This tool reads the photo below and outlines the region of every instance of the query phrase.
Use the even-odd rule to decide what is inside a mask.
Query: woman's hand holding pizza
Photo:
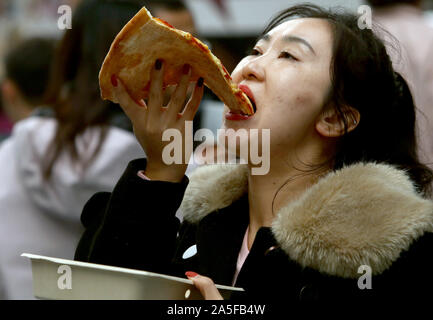
[[[166,141],[162,141],[162,136],[165,130],[170,129],[176,129],[180,131],[182,135],[182,150],[187,150],[184,145],[185,143],[185,121],[192,121],[200,104],[203,93],[203,80],[201,77],[197,82],[191,97],[185,107],[185,102],[190,81],[190,65],[185,65],[183,69],[183,74],[167,106],[163,106],[164,95],[163,88],[164,64],[162,60],[157,60],[151,74],[151,81],[149,98],[146,104],[143,100],[138,102],[134,101],[126,91],[121,81],[115,76],[112,77],[113,92],[117,100],[124,111],[131,120],[134,128],[134,133],[145,152],[147,157],[147,167],[145,171],[146,176],[153,180],[158,180],[175,182],[179,182],[184,176],[187,166],[185,159],[189,159],[189,155],[184,155],[182,164],[174,164],[168,165],[164,163],[162,155],[164,147],[170,142]]]

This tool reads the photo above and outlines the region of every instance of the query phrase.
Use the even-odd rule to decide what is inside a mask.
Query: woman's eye
[[[257,56],[261,54],[257,49],[253,48],[254,49],[251,49],[248,55],[255,56]]]
[[[297,61],[299,60],[288,52],[284,51],[282,52],[281,52],[278,58],[281,58],[292,59],[296,61]]]

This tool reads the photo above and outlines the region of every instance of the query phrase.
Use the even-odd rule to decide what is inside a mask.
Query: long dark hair
[[[283,11],[272,20],[264,31],[263,35],[287,20],[299,18],[318,18],[327,20],[331,25],[333,32],[333,55],[330,72],[332,85],[329,101],[336,110],[345,126],[345,133],[338,141],[335,155],[330,160],[334,170],[361,161],[365,162],[388,163],[406,171],[420,193],[429,196],[433,175],[430,169],[418,161],[415,127],[415,107],[411,93],[406,82],[401,75],[395,72],[383,41],[379,37],[376,31],[380,28],[375,26],[375,33],[370,29],[359,29],[357,16],[338,9],[324,9],[314,5],[305,4],[295,6]],[[353,121],[347,110],[347,106],[356,109],[361,115],[359,124],[354,130],[348,133],[347,128],[348,121]]]
[[[141,8],[143,4],[141,0],[83,0],[79,6],[73,14],[72,29],[66,31],[57,49],[53,64],[50,80],[46,96],[46,103],[53,107],[58,124],[55,135],[46,155],[43,171],[45,179],[49,179],[55,162],[63,151],[68,151],[75,162],[80,160],[74,139],[91,126],[97,126],[101,128],[98,146],[88,163],[81,163],[85,169],[98,152],[105,138],[107,131],[107,125],[113,116],[122,112],[118,105],[100,99],[98,76],[100,68],[114,38],[122,28]]]

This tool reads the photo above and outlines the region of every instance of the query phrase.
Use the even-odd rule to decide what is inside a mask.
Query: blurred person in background
[[[41,106],[43,102],[44,93],[47,87],[50,67],[53,58],[55,46],[55,42],[51,39],[37,38],[24,41],[14,48],[6,55],[5,62],[5,78],[1,84],[1,88],[3,108],[6,115],[13,124],[28,117],[36,107]]]
[[[191,12],[186,5],[184,1],[178,0],[145,0],[144,4],[149,11],[150,11],[152,15],[170,23],[170,24],[176,28],[190,33],[196,35],[197,31],[195,25],[193,16]]]
[[[73,13],[73,28],[65,33],[55,53],[45,101],[52,109],[52,116],[31,116],[15,124],[12,136],[0,146],[0,179],[2,183],[0,190],[0,280],[0,299],[32,299],[32,276],[29,262],[19,255],[24,252],[71,259],[82,230],[80,223],[80,213],[85,202],[98,190],[111,190],[122,173],[123,169],[130,159],[143,156],[143,151],[132,134],[130,122],[117,105],[101,100],[98,81],[99,70],[114,38],[124,25],[140,10],[144,2],[136,0],[84,0]],[[25,51],[15,54],[26,55]],[[29,81],[32,73],[28,73]]]
[[[433,65],[432,61],[433,53],[433,29],[428,24],[421,9],[422,0],[368,0],[367,2],[373,6],[373,19],[391,33],[399,41],[399,49],[394,48],[392,41],[388,45],[388,53],[390,54],[395,69],[402,74],[407,81],[413,93],[415,104],[417,108],[417,135],[419,147],[418,151],[421,162],[433,169]]]
[[[7,27],[4,25],[7,24],[7,18],[11,10],[11,0],[4,0],[0,2],[0,60],[2,60],[4,53],[5,49],[4,49],[7,42],[4,37],[7,33]],[[0,143],[9,136],[12,129],[12,124],[4,112],[2,102],[2,95],[0,89]],[[3,75],[3,66],[0,62],[0,79]]]
[[[12,124],[4,112],[2,102],[2,94],[0,89],[0,143],[9,136],[12,129]]]

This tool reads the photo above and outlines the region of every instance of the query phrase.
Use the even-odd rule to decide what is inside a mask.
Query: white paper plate
[[[75,261],[24,253],[20,255],[31,259],[32,267],[34,296],[41,299],[72,300],[196,300],[202,299],[201,293],[192,285],[191,280],[166,275],[143,271]],[[216,285],[223,297],[228,298],[232,291],[244,291],[243,289],[228,286]]]

